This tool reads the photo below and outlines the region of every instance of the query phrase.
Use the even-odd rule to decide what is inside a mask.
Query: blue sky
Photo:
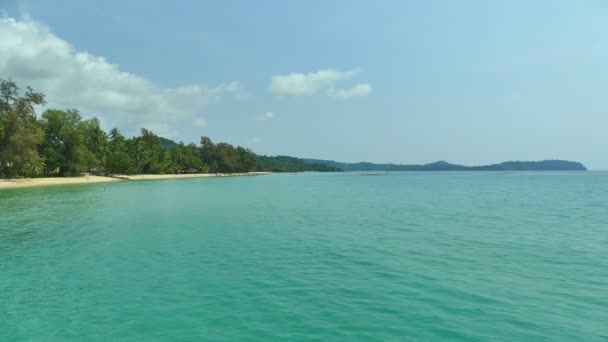
[[[143,125],[175,140],[196,141],[201,135],[250,147],[261,154],[280,154],[347,161],[425,163],[440,160],[472,165],[512,160],[568,159],[580,161],[594,169],[608,169],[608,1],[249,1],[21,1],[3,0],[0,30],[0,76],[31,85],[48,95],[49,106],[79,108],[85,117],[98,115],[106,127],[117,125],[130,135]]]

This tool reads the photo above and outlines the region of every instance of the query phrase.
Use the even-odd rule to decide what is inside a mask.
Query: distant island
[[[480,166],[467,166],[449,163],[444,161],[440,161],[428,164],[420,165],[386,164],[378,164],[366,162],[352,163],[344,163],[331,160],[308,159],[304,159],[305,162],[316,165],[322,164],[336,168],[345,171],[586,171],[587,169],[582,163],[562,160],[526,161],[508,161],[503,163]]]

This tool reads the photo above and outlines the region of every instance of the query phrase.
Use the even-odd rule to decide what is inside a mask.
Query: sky
[[[201,135],[254,149],[255,153],[358,162],[427,163],[442,160],[472,166],[512,160],[565,159],[579,161],[591,169],[608,170],[608,0],[472,1],[360,1],[344,0],[274,1],[154,1],[0,0],[0,78],[16,80],[22,88],[28,85],[47,95],[47,108],[76,108],[85,118],[97,116],[106,130],[117,125],[126,135],[134,135],[143,127],[177,141],[198,142]]]

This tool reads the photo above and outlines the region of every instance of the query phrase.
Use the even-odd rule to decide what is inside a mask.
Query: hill
[[[341,169],[321,163],[307,162],[302,159],[288,156],[272,156],[256,155],[256,158],[254,170],[257,172],[301,172],[311,171],[322,172],[338,172],[342,171]],[[160,143],[162,147],[170,150],[176,148],[179,144],[170,139],[159,137]]]
[[[165,148],[171,149],[176,147],[179,144],[174,141],[163,137],[159,137],[160,143],[161,146]]]
[[[586,171],[587,169],[582,163],[560,160],[530,161],[508,161],[503,163],[480,166],[467,166],[449,163],[444,161],[440,161],[428,164],[418,165],[388,164],[378,164],[366,162],[352,163],[343,163],[330,160],[308,159],[304,159],[307,163],[322,164],[341,169],[345,171]]]
[[[379,164],[367,162],[351,163],[344,163],[331,160],[305,159],[287,156],[270,156],[256,155],[255,171],[278,172],[303,172],[307,171],[326,172],[357,171],[583,171],[587,170],[585,166],[580,163],[562,160],[528,161],[509,161],[497,164],[478,166],[467,166],[449,163],[445,161],[439,161],[432,163],[420,165],[388,164]],[[174,141],[159,136],[161,146],[170,149],[174,148],[179,145]]]

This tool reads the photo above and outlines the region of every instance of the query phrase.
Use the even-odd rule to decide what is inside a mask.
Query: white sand
[[[243,173],[221,174],[204,173],[194,174],[177,174],[155,175],[116,175],[115,177],[131,180],[149,180],[164,179],[187,178],[191,178],[214,177],[224,177],[247,176],[255,176],[269,174],[265,172],[251,172],[249,173]]]
[[[95,183],[110,182],[121,181],[120,179],[98,176],[86,176],[84,177],[60,177],[38,178],[14,179],[0,179],[0,189],[9,188],[15,188],[39,186],[61,185],[70,184],[82,184]]]
[[[115,175],[114,177],[96,176],[72,177],[60,177],[38,178],[12,179],[0,179],[0,189],[29,187],[38,186],[65,185],[68,184],[87,184],[107,182],[127,181],[136,180],[155,180],[164,179],[187,178],[216,177],[252,176],[265,175],[270,173],[262,172],[251,172],[249,173],[219,174],[178,174],[156,175]]]

